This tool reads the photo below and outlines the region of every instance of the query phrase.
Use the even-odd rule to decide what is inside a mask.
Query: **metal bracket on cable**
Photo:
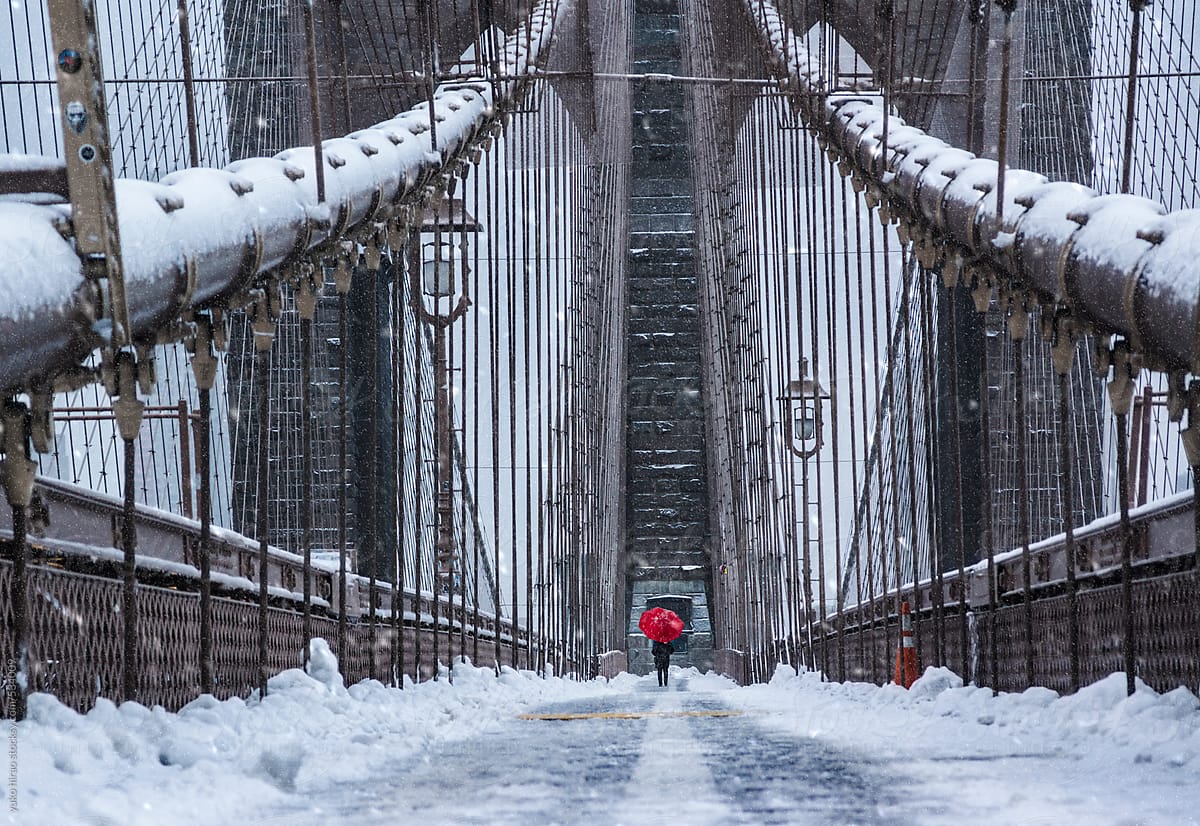
[[[58,94],[76,250],[82,261],[85,276],[99,287],[100,306],[92,330],[114,350],[131,344],[131,335],[122,267],[105,96],[93,0],[49,0],[50,24],[56,58]]]
[[[28,408],[24,403],[14,400],[4,402],[2,420],[0,424],[0,445],[5,457],[0,462],[0,482],[10,505],[15,508],[27,508],[32,500],[33,487],[37,466],[31,459],[29,453],[30,426]]]
[[[218,363],[213,349],[214,325],[211,315],[203,313],[194,319],[194,332],[187,342],[187,346],[192,358],[191,362],[197,388],[203,390],[209,390],[214,388]]]
[[[1192,468],[1200,467],[1200,380],[1192,379],[1186,393],[1187,427],[1180,431],[1189,464]]]
[[[1134,381],[1141,369],[1141,360],[1139,356],[1131,352],[1126,341],[1122,340],[1113,345],[1111,352],[1111,363],[1112,373],[1108,385],[1108,393],[1112,410],[1115,415],[1128,415],[1132,409]]]
[[[1074,364],[1076,344],[1078,339],[1077,328],[1077,322],[1071,315],[1069,310],[1064,307],[1060,307],[1053,317],[1052,330],[1052,345],[1051,349],[1054,368],[1057,374],[1066,375],[1070,373]]]
[[[257,291],[251,311],[251,322],[254,344],[256,352],[271,350],[276,332],[276,321],[281,314],[281,296],[278,282],[273,279]]]

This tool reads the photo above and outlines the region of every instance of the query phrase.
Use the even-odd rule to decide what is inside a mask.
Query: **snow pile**
[[[737,690],[738,705],[759,714],[762,725],[860,754],[865,762],[878,762],[909,777],[904,796],[928,816],[921,823],[1008,823],[1171,824],[1200,824],[1200,795],[1193,780],[1200,761],[1200,701],[1187,687],[1160,694],[1138,681],[1136,694],[1127,697],[1124,674],[1114,674],[1067,697],[1042,687],[994,696],[990,689],[964,685],[956,673],[944,668],[929,668],[909,691],[894,685],[822,682],[820,674],[779,667],[770,683]]]
[[[249,806],[269,808],[307,790],[362,777],[366,766],[419,750],[439,740],[471,736],[533,705],[608,691],[604,682],[578,683],[505,668],[498,677],[493,670],[458,664],[452,679],[407,686],[403,692],[369,680],[347,688],[325,640],[312,640],[308,672],[294,668],[269,679],[267,698],[217,700],[206,694],[175,713],[130,702],[118,706],[104,699],[82,716],[44,693],[30,696],[28,719],[18,724],[18,811],[3,822],[26,824],[142,826],[239,822]]]
[[[790,666],[779,666],[769,685],[747,688],[745,698],[758,707],[799,713],[792,718],[792,729],[806,723],[809,734],[842,737],[874,731],[884,738],[894,735],[897,724],[910,734],[935,719],[956,725],[955,744],[987,750],[997,735],[1033,748],[1043,747],[1058,750],[1073,746],[1084,750],[1102,744],[1109,756],[1134,762],[1162,760],[1173,766],[1187,765],[1200,756],[1200,700],[1184,686],[1162,695],[1138,680],[1136,694],[1127,697],[1124,674],[1116,673],[1067,697],[1041,687],[993,696],[991,689],[964,685],[960,677],[947,668],[930,667],[908,692],[896,685],[822,682],[818,672],[796,673]],[[852,705],[859,722],[854,724],[839,712]]]

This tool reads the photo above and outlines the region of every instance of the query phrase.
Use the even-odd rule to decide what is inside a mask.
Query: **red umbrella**
[[[668,643],[678,638],[682,633],[684,626],[684,621],[672,611],[659,607],[644,611],[639,621],[639,628],[650,639],[659,642]]]

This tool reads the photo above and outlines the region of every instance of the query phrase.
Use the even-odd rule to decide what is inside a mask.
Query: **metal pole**
[[[323,273],[310,263],[301,268],[295,299],[299,317],[301,408],[300,412],[302,465],[300,515],[303,564],[303,660],[307,665],[313,632],[312,611],[312,554],[313,520],[312,506],[313,482],[312,378],[312,329],[318,297],[313,278],[317,272],[321,272],[320,282],[324,280]]]
[[[13,564],[9,598],[13,614],[13,650],[16,662],[16,684],[7,689],[15,694],[16,707],[14,713],[16,720],[24,719],[26,712],[26,697],[32,685],[30,670],[30,608],[28,598],[28,574],[27,509],[32,498],[36,465],[29,457],[29,434],[30,424],[28,406],[12,399],[5,401],[3,409],[3,438],[4,458],[0,465],[5,495],[12,509],[13,540]]]
[[[310,110],[317,194],[319,203],[325,200],[325,177],[322,141],[322,120],[319,93],[320,88],[317,69],[317,55],[312,4],[311,0],[301,0],[300,4],[303,10]],[[343,350],[345,345],[343,337]]]
[[[215,382],[217,363],[212,349],[214,320],[211,314],[196,316],[196,334],[192,343],[192,367],[198,391],[198,417],[195,427],[197,470],[199,478],[198,503],[200,527],[199,550],[200,588],[200,666],[201,692],[210,694],[214,691],[211,571],[211,390]]]
[[[1059,475],[1064,527],[1067,583],[1069,659],[1069,691],[1076,692],[1080,685],[1080,648],[1078,614],[1078,597],[1074,527],[1074,482],[1072,474],[1071,427],[1071,402],[1069,388],[1069,377],[1074,360],[1075,340],[1072,323],[1065,313],[1060,313],[1055,326],[1055,340],[1053,350],[1053,363],[1058,376],[1059,415],[1060,469]]]
[[[1021,561],[1023,577],[1023,619],[1026,685],[1030,687],[1035,685],[1032,589],[1032,572],[1030,546],[1030,508],[1028,486],[1028,468],[1026,418],[1026,395],[1023,344],[1027,335],[1029,315],[1020,298],[1014,297],[1009,319],[1009,330],[1014,346],[1014,368],[1015,404],[1014,425],[1017,457],[1018,493],[1018,530],[1021,543]]]
[[[136,471],[136,440],[140,430],[144,406],[137,398],[137,368],[134,352],[126,350],[117,354],[116,362],[118,399],[113,406],[119,432],[124,444],[124,497],[122,513],[123,582],[122,611],[124,632],[123,647],[123,700],[136,700],[140,675],[139,670],[137,636],[137,602],[135,493]]]
[[[179,399],[177,407],[178,415],[180,467],[181,510],[184,517],[190,519],[194,517],[192,481],[191,442],[191,430],[190,417],[187,400]]]
[[[1125,130],[1123,142],[1123,156],[1121,186],[1121,192],[1128,194],[1131,189],[1133,158],[1133,147],[1135,135],[1139,52],[1140,48],[1142,12],[1149,0],[1129,0],[1132,17],[1132,22],[1130,38],[1130,51],[1125,120]]]
[[[1120,341],[1113,347],[1112,362],[1112,378],[1108,386],[1110,402],[1116,421],[1117,455],[1117,496],[1119,501],[1122,542],[1121,579],[1123,643],[1122,647],[1127,693],[1131,695],[1135,692],[1136,648],[1133,608],[1132,567],[1133,536],[1129,513],[1128,468],[1129,461],[1128,420],[1133,398],[1133,382],[1138,371],[1125,341]]]
[[[268,673],[268,649],[267,640],[268,628],[269,522],[268,518],[269,496],[269,452],[270,434],[269,409],[269,374],[271,367],[271,338],[255,334],[255,378],[257,437],[256,488],[256,530],[259,548],[259,596],[257,632],[259,685],[260,697],[266,697]],[[265,313],[265,300],[260,300],[257,313]],[[264,320],[259,314],[255,320],[256,326]]]
[[[200,167],[200,153],[197,124],[197,110],[192,61],[190,27],[187,0],[177,0],[177,15],[180,31],[180,50],[188,131],[189,161],[191,166]]]
[[[1005,18],[1002,52],[999,125],[998,130],[998,155],[997,194],[996,208],[997,212],[996,225],[1002,229],[1005,204],[1005,188],[1008,157],[1010,88],[1011,74],[1011,56],[1013,36],[1013,14],[1017,5],[1017,0],[996,0],[1003,11]]]
[[[339,296],[339,386],[340,402],[338,406],[339,435],[338,444],[338,495],[339,503],[337,524],[339,556],[338,593],[338,662],[345,668],[347,649],[347,487],[347,412],[347,295],[350,285],[350,278],[353,268],[348,260],[340,257],[338,262],[339,274],[337,285]]]
[[[369,326],[366,372],[368,382],[367,449],[365,499],[359,531],[359,571],[364,563],[369,566],[368,603],[369,616],[368,657],[369,677],[377,679],[376,647],[378,631],[376,608],[378,593],[378,518],[379,486],[378,390],[379,308],[378,291],[380,262],[377,243],[371,241],[366,255],[367,279],[364,292],[369,302],[367,315]],[[365,561],[361,555],[368,555]]]

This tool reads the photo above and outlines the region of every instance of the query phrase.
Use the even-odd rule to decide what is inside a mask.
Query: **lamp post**
[[[801,358],[801,379],[789,381],[784,395],[779,398],[786,403],[784,419],[784,435],[789,448],[798,458],[807,459],[816,454],[823,445],[822,408],[832,397],[817,381],[808,377],[808,358]]]
[[[817,454],[823,445],[822,408],[832,397],[816,380],[808,377],[808,360],[802,356],[800,364],[800,379],[788,381],[785,393],[779,398],[784,405],[783,426],[785,441],[790,451],[804,461],[802,467],[802,488],[803,510],[801,518],[802,534],[802,587],[803,591],[805,634],[809,656],[808,666],[815,667],[812,632],[813,604],[812,596],[809,519],[809,485],[807,460]]]
[[[420,241],[410,253],[410,300],[419,319],[434,328],[435,417],[438,482],[435,497],[437,520],[437,556],[435,601],[452,586],[455,563],[458,556],[454,534],[453,505],[452,419],[450,399],[450,367],[447,349],[447,329],[467,312],[471,305],[466,233],[480,233],[479,224],[467,211],[463,200],[447,198],[443,206],[432,207],[424,216],[420,231]],[[443,241],[443,235],[458,233],[460,238],[456,257],[453,243]]]

